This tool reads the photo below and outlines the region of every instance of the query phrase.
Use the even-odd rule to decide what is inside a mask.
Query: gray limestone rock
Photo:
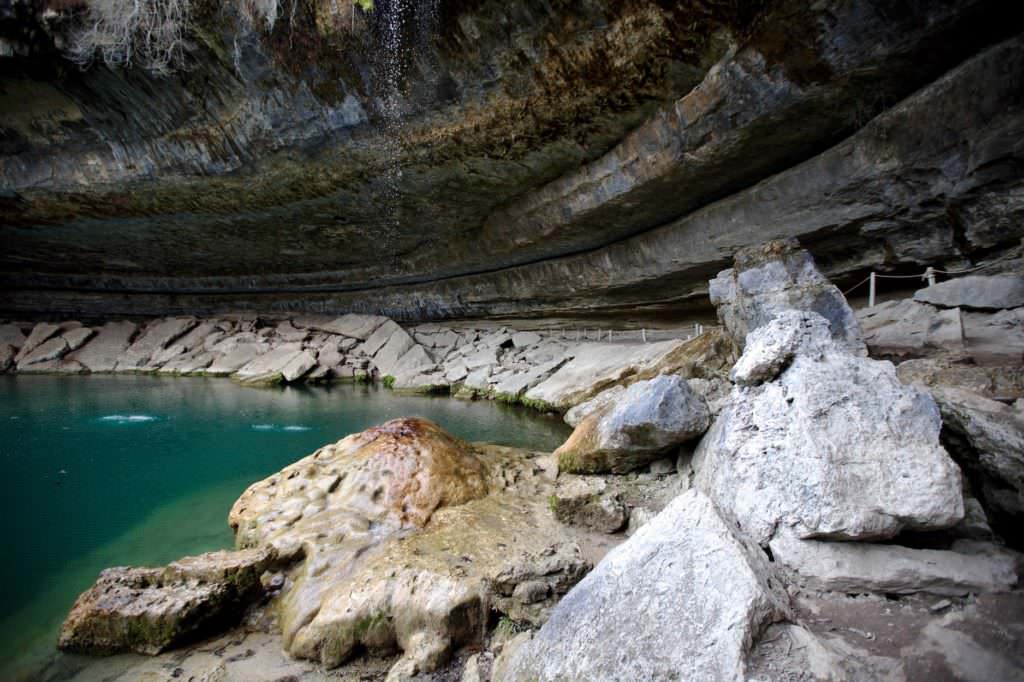
[[[11,345],[5,344],[0,344],[0,372],[8,371],[7,370],[14,365],[14,358],[17,353],[17,349]]]
[[[310,355],[302,350],[301,344],[294,343],[280,346],[265,353],[247,363],[233,374],[232,378],[247,384],[272,384],[284,381],[284,371],[294,361],[298,360],[301,355]],[[304,369],[309,370],[315,362],[315,358],[307,357],[311,362]]]
[[[21,348],[26,342],[26,338],[17,324],[9,324],[0,325],[0,345],[6,345],[14,347],[16,350]]]
[[[375,356],[388,342],[394,334],[401,332],[404,336],[399,337],[403,339],[409,336],[399,325],[391,320],[386,320],[374,330],[358,348],[364,354],[371,357]],[[410,347],[412,342],[410,336],[409,343]]]
[[[743,349],[748,334],[768,322],[783,310],[810,310],[818,313],[828,321],[832,337],[852,351],[859,353],[866,352],[856,317],[840,291],[821,274],[809,253],[801,249],[795,240],[782,240],[743,249],[737,252],[733,269],[723,271],[709,283],[709,297],[718,310],[719,318],[738,346]]]
[[[349,314],[333,319],[318,318],[314,317],[300,318],[293,320],[296,326],[327,332],[365,341],[381,326],[389,321],[386,317],[371,315]]]
[[[866,592],[900,594],[920,592],[956,596],[972,593],[1005,592],[1013,588],[1018,578],[1013,557],[1008,554],[997,553],[969,555],[953,551],[919,549],[883,544],[802,540],[787,533],[779,533],[769,544],[774,560],[795,575],[798,582],[814,589],[848,593]]]
[[[704,399],[690,388],[686,381],[677,375],[661,375],[652,379],[635,383],[619,395],[616,400],[583,419],[566,442],[555,451],[560,470],[576,473],[625,473],[639,468],[662,456],[671,449],[704,433],[710,424],[710,414]]]
[[[1019,410],[964,389],[942,387],[931,390],[941,412],[944,426],[943,437],[949,451],[967,474],[985,506],[992,516],[997,531],[1021,540],[1020,524],[1024,517],[1024,417]]]
[[[69,352],[76,350],[84,345],[91,337],[95,335],[95,330],[87,327],[79,327],[65,332],[62,336],[67,343]]]
[[[120,357],[128,347],[133,336],[137,330],[137,326],[130,322],[110,322],[99,328],[96,336],[87,342],[84,346],[68,355],[65,359],[76,361],[92,372],[110,372],[114,370]]]
[[[616,401],[626,389],[623,385],[617,384],[599,393],[591,399],[577,405],[568,410],[564,416],[564,421],[571,426],[576,427],[584,418],[610,404]]]
[[[537,345],[541,341],[542,337],[534,332],[524,331],[522,332],[517,332],[512,334],[511,339],[513,346],[517,348],[520,348]]]
[[[682,345],[683,341],[672,340],[655,343],[643,344],[621,344],[587,343],[575,348],[574,357],[550,377],[528,391],[525,396],[530,399],[542,401],[560,410],[566,410],[593,397],[607,388],[639,372],[653,367],[668,354]]]
[[[681,496],[612,552],[558,603],[547,622],[530,640],[519,646],[502,666],[503,681],[698,679],[702,680],[739,680],[744,678],[745,656],[762,628],[786,614],[786,599],[765,555],[742,538],[718,513],[710,499],[695,490]]]
[[[18,371],[23,371],[32,366],[58,359],[68,352],[68,342],[62,337],[55,337],[48,340],[39,345],[26,354],[22,355],[21,359],[17,364]]]
[[[291,358],[281,369],[281,375],[284,381],[289,383],[294,382],[301,378],[317,364],[316,358],[308,351],[303,350]]]
[[[61,325],[42,322],[34,326],[26,339],[21,345],[18,353],[14,361],[18,363],[37,347],[61,331]]]
[[[1001,275],[972,275],[960,276],[917,291],[914,295],[914,300],[946,308],[960,307],[983,310],[997,310],[1024,306],[1024,276],[1013,274]]]
[[[156,367],[150,366],[150,360],[160,351],[165,348],[172,342],[196,326],[199,322],[193,317],[179,317],[163,319],[152,322],[132,344],[127,348],[119,359],[115,368],[116,371],[138,371]]]
[[[848,352],[847,347],[830,341],[825,347],[813,326],[826,324],[814,313],[787,313],[752,333],[738,367],[770,366],[774,363],[747,359],[771,357],[766,348],[788,349],[775,343],[787,324],[811,325],[806,345],[798,348],[788,365],[773,379],[754,387],[735,386],[730,401],[700,444],[693,460],[697,484],[758,543],[765,544],[781,528],[791,528],[801,537],[864,539],[891,537],[903,529],[940,529],[955,525],[964,515],[959,469],[939,443],[940,419],[938,409],[929,394],[900,382],[891,363],[870,360]]]

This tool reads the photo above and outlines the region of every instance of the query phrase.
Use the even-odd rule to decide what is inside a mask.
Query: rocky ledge
[[[566,393],[576,431],[556,454],[464,443],[422,419],[397,419],[326,446],[247,489],[229,513],[238,550],[188,558],[161,569],[110,569],[79,600],[64,626],[60,644],[69,650],[155,652],[186,644],[172,659],[182,673],[206,679],[250,679],[254,655],[267,669],[305,676],[440,680],[678,679],[910,679],[939,674],[955,679],[1015,679],[1024,673],[1018,656],[1024,632],[1020,522],[1024,453],[1020,408],[970,390],[942,386],[951,362],[943,350],[916,359],[915,382],[888,360],[875,357],[846,301],[793,242],[778,242],[739,253],[734,267],[715,278],[723,328],[650,357],[647,364]],[[131,679],[158,665],[128,657],[93,668],[106,679]],[[187,646],[187,642],[238,622],[232,639]],[[210,656],[248,639],[262,644],[246,656]],[[936,363],[932,373],[919,371],[921,361]],[[293,661],[270,650],[274,640]],[[694,377],[697,357],[708,374]]]

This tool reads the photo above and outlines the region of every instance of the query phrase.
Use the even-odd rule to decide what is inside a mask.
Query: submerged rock
[[[635,383],[581,421],[567,441],[555,452],[560,470],[575,473],[625,473],[639,468],[657,459],[673,448],[704,433],[710,424],[710,414],[704,399],[690,388],[683,378],[673,375],[663,375],[653,379]]]
[[[841,293],[816,267],[811,255],[793,239],[771,242],[737,251],[734,268],[721,272],[709,285],[709,295],[713,304],[717,306],[719,318],[738,346],[743,349],[748,334],[770,321],[779,313],[786,310],[812,310],[827,320],[832,337],[851,352],[866,353],[856,316]]]
[[[720,680],[743,679],[745,655],[764,626],[785,616],[787,600],[764,553],[744,539],[720,516],[708,496],[692,490],[681,496],[612,552],[556,605],[548,622],[528,641],[520,645],[502,665],[502,680],[544,681],[555,680],[695,679]]]
[[[58,646],[68,651],[96,654],[106,654],[126,651],[153,654],[234,624],[251,601],[262,592],[260,576],[272,562],[272,555],[264,549],[234,552],[219,551],[181,559],[163,568],[113,568],[103,571],[96,583],[79,597],[62,626]]]
[[[765,545],[780,527],[791,528],[801,538],[873,539],[890,537],[905,529],[942,529],[956,524],[964,515],[959,469],[939,443],[940,416],[930,395],[900,382],[891,363],[871,360],[853,354],[830,337],[828,322],[814,312],[785,311],[749,335],[745,352],[735,368],[737,381],[756,385],[734,387],[730,401],[701,443],[695,455],[696,483],[756,541]]]

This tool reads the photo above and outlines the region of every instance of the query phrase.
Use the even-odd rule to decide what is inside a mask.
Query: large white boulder
[[[517,648],[503,667],[502,680],[528,681],[569,680],[744,680],[745,656],[762,627],[785,616],[787,602],[764,554],[736,532],[733,526],[721,517],[708,497],[693,489],[679,497],[623,544],[614,549],[558,603],[546,624],[530,640]]]
[[[812,312],[786,311],[750,334],[744,354],[736,365],[731,400],[702,441],[693,459],[697,484],[754,539],[765,545],[780,526],[792,529],[800,538],[885,539],[905,529],[940,529],[954,525],[964,516],[960,470],[939,443],[941,422],[936,404],[926,392],[901,384],[891,363],[864,359],[831,340],[827,320]]]

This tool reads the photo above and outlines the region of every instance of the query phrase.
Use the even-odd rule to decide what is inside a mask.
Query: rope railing
[[[551,335],[560,340],[581,342],[588,341],[614,342],[619,341],[638,341],[645,343],[661,340],[666,340],[683,338],[688,340],[700,335],[714,327],[699,322],[671,329],[618,329],[597,327],[565,328],[540,333]]]
[[[936,275],[941,274],[949,276],[961,275],[979,271],[991,267],[1011,258],[1015,258],[1018,254],[1008,254],[997,259],[974,267],[957,270],[940,270],[929,266],[923,273],[907,275],[889,275],[877,273],[873,271],[867,277],[843,292],[844,297],[867,283],[869,286],[868,307],[874,307],[876,300],[876,283],[878,279],[918,279],[927,282],[929,287],[936,285]]]

